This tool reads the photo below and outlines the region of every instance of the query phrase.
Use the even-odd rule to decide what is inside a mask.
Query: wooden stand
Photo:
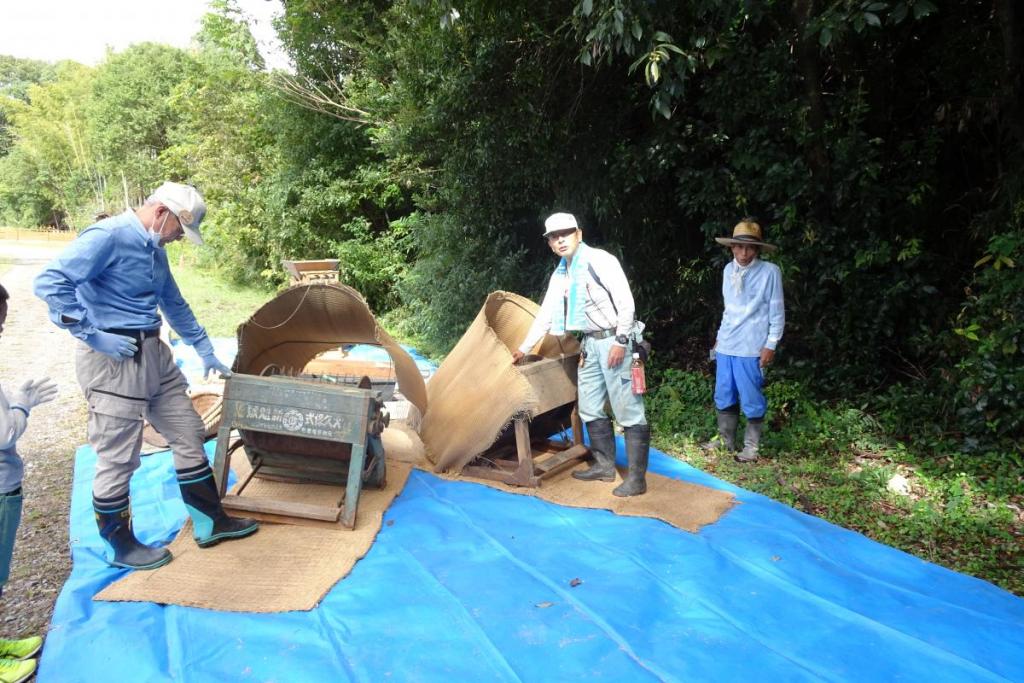
[[[537,416],[572,404],[570,419],[573,436],[570,444],[548,440],[546,434],[538,438],[530,436],[530,424],[525,416],[514,418],[514,454],[509,446],[498,447],[484,453],[463,469],[463,475],[499,481],[511,485],[539,488],[542,480],[588,457],[590,451],[583,441],[582,425],[576,406],[576,376],[579,354],[558,358],[544,359],[520,366],[520,371],[530,383],[538,397]]]
[[[262,377],[235,373],[225,382],[223,416],[218,435],[213,470],[224,508],[245,512],[337,522],[339,518],[344,527],[354,528],[370,425],[379,410],[373,391],[348,386],[316,383],[283,377]],[[317,472],[298,472],[292,477],[287,476],[290,454],[282,452],[261,452],[252,458],[253,471],[232,495],[225,495],[231,451],[227,446],[233,428],[336,443],[350,445],[350,458],[325,458],[318,461]],[[345,481],[345,493],[337,507],[321,506],[268,499],[247,498],[240,495],[252,477],[269,461],[278,475],[272,478],[299,481],[306,480]]]
[[[320,260],[306,260],[302,261],[282,260],[282,264],[287,272],[291,275],[293,284],[311,282],[319,280],[340,281],[340,261],[336,259],[322,259]]]

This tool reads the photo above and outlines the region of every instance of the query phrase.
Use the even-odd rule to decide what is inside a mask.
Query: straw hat
[[[727,246],[731,246],[735,244],[760,246],[767,251],[772,251],[776,250],[776,246],[763,241],[762,229],[759,224],[749,219],[745,219],[738,223],[734,228],[732,237],[716,237],[715,240],[720,244]]]

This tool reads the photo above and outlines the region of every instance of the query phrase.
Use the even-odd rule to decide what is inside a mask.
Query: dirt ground
[[[75,377],[74,366],[75,339],[49,322],[46,306],[32,294],[32,280],[45,264],[64,244],[0,240],[0,257],[14,263],[0,278],[10,295],[8,320],[0,340],[0,383],[7,392],[15,389],[25,379],[49,376],[58,384],[59,394],[56,400],[33,410],[27,430],[17,445],[25,464],[23,517],[17,536],[10,578],[0,599],[0,637],[19,637],[46,633],[56,598],[71,569],[68,526],[75,449],[85,443],[86,407]]]

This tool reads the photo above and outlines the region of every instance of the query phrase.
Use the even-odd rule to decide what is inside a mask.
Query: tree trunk
[[[828,189],[830,185],[830,165],[825,140],[826,112],[821,90],[821,79],[822,69],[818,43],[814,38],[805,36],[806,29],[816,11],[816,0],[794,0],[791,9],[791,18],[793,22],[795,55],[797,70],[802,82],[803,93],[808,109],[808,118],[807,123],[810,133],[805,153],[805,160],[818,187],[816,212],[818,220],[825,220],[828,212]]]
[[[1009,157],[1017,158],[1024,143],[1024,11],[1018,4],[1018,0],[995,0],[995,8],[999,18],[1004,50],[1004,69],[1002,81],[1002,101],[1001,112],[1004,130],[1008,133],[1015,147]]]

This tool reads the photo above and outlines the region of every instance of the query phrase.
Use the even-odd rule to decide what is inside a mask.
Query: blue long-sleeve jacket
[[[151,329],[161,325],[160,310],[170,325],[185,342],[193,346],[200,356],[213,354],[213,347],[204,328],[199,324],[171,274],[165,250],[154,245],[144,227],[131,210],[88,227],[37,276],[34,283],[34,292],[49,305],[51,321],[81,340],[98,330],[119,329]]]
[[[783,333],[785,322],[785,311],[781,272],[778,266],[758,258],[751,263],[742,277],[739,287],[734,283],[738,267],[734,259],[724,268],[722,290],[724,301],[724,311],[717,337],[716,351],[723,354],[746,357],[758,357],[764,347],[774,351]]]

